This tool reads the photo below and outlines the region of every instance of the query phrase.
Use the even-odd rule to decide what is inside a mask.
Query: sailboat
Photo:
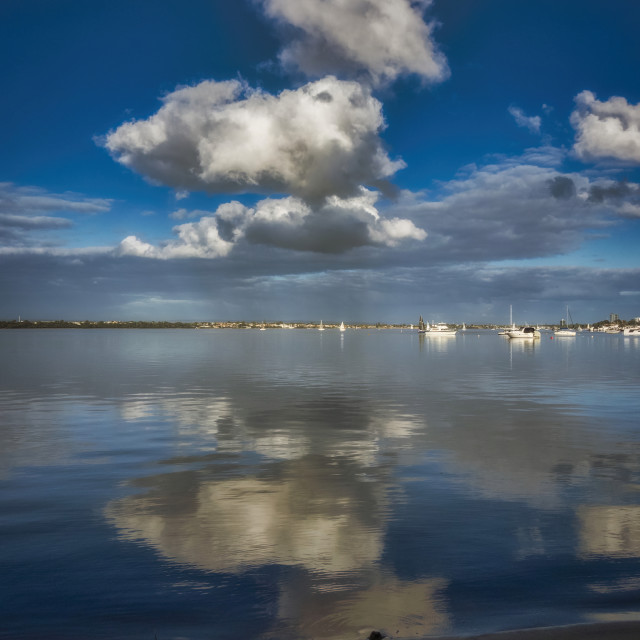
[[[325,329],[323,325],[323,323],[321,319],[320,324],[318,328],[319,331],[324,331]]]
[[[566,309],[567,315],[566,326],[562,326],[558,329],[553,332],[556,337],[576,337],[576,330],[570,329],[568,324],[570,316],[569,311],[568,304]]]
[[[512,305],[510,305],[510,328],[508,329],[503,329],[498,332],[499,335],[508,335],[510,330],[511,331],[515,331],[516,327],[514,323],[513,324],[512,313]]]
[[[341,322],[339,329],[342,333],[343,332],[346,330],[345,327],[344,322]]]

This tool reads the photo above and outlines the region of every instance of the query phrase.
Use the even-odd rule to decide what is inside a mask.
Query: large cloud
[[[465,173],[443,185],[438,197],[416,194],[404,194],[396,208],[397,213],[413,220],[430,234],[424,244],[425,260],[432,262],[535,258],[566,253],[580,246],[589,231],[607,229],[619,219],[638,216],[640,192],[638,184],[604,179],[592,179],[580,173],[563,174],[555,168],[506,160],[496,164],[470,168]]]
[[[366,74],[376,83],[390,81],[403,74],[416,74],[427,81],[440,81],[447,77],[448,69],[445,57],[439,52],[432,39],[432,27],[424,22],[423,13],[432,1],[411,2],[407,0],[327,0],[259,0],[268,16],[285,25],[292,25],[296,30],[293,41],[279,54],[284,67],[299,69],[307,75],[318,77],[328,73],[359,75]]]
[[[125,123],[107,135],[104,144],[119,162],[154,181],[179,189],[202,190],[212,193],[286,193],[311,201],[318,201],[329,195],[345,197],[357,195],[361,184],[378,186],[404,165],[403,161],[392,161],[385,152],[378,134],[385,126],[379,101],[358,83],[341,81],[332,76],[294,90],[286,90],[275,96],[259,90],[252,90],[240,81],[205,81],[195,86],[178,89],[164,98],[161,109],[149,119]]]
[[[571,116],[571,123],[576,130],[576,140],[573,150],[581,160],[587,161],[603,159],[613,159],[627,163],[640,164],[640,105],[630,105],[624,97],[612,97],[604,102],[598,100],[591,91],[583,91],[575,97],[577,107]]]
[[[192,257],[209,258],[226,256],[237,243],[244,239],[250,243],[266,245],[287,249],[325,253],[341,253],[355,247],[368,245],[393,247],[406,240],[423,240],[427,234],[410,220],[398,218],[383,219],[374,205],[379,194],[362,189],[360,195],[346,199],[331,195],[321,206],[313,207],[296,197],[262,200],[251,208],[238,202],[231,202],[220,206],[214,216],[204,216],[199,221],[176,226],[174,230],[178,237],[158,247],[143,242],[133,235],[124,239],[119,248],[120,254],[163,259]]]

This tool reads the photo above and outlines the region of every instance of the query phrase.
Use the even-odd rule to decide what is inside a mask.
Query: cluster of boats
[[[541,333],[538,327],[530,326],[525,326],[517,328],[512,319],[512,309],[510,305],[510,327],[502,329],[497,333],[516,339],[528,339],[532,340],[541,338]],[[458,330],[444,323],[430,324],[425,322],[420,315],[418,327],[418,333],[424,334],[441,335],[455,335]],[[560,338],[575,337],[580,330],[571,329],[564,318],[559,328],[553,330],[553,336]],[[630,326],[622,329],[608,330],[607,333],[615,333],[630,337],[640,337],[640,326]],[[567,319],[571,318],[568,306],[567,308]],[[465,330],[464,323],[461,330]]]

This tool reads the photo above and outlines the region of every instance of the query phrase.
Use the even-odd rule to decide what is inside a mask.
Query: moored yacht
[[[576,337],[576,330],[570,329],[568,323],[570,318],[571,318],[568,305],[566,309],[567,315],[567,319],[561,320],[561,325],[558,329],[553,332],[556,337]]]
[[[519,329],[509,330],[506,334],[511,338],[516,338],[535,339],[541,337],[540,331],[536,328],[531,326],[527,326]]]
[[[450,328],[447,324],[443,323],[437,323],[432,325],[427,329],[427,333],[435,335],[455,335],[458,330]]]
[[[576,335],[576,331],[567,327],[563,327],[554,331],[554,336],[557,337],[575,337]]]

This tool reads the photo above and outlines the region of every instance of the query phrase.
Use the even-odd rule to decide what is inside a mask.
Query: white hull
[[[533,339],[539,339],[541,336],[540,332],[536,329],[532,327],[523,327],[525,328],[515,330],[511,330],[506,333],[510,338]]]
[[[457,331],[458,330],[449,328],[446,324],[442,323],[438,323],[425,330],[425,333],[429,335],[434,335],[451,336],[456,335]]]
[[[575,337],[576,335],[576,331],[568,329],[562,329],[554,331],[554,335],[557,337]]]
[[[640,337],[640,327],[628,327],[623,330],[623,335],[629,337]]]

